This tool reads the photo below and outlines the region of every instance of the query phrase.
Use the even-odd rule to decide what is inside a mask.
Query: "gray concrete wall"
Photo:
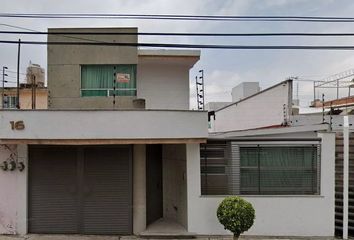
[[[70,45],[48,45],[48,88],[49,92],[48,107],[53,109],[92,108],[102,108],[109,109],[113,108],[113,97],[80,97],[81,79],[81,64],[137,64],[137,47],[110,46]],[[64,35],[48,35],[48,42],[59,42],[63,41],[82,42],[92,41],[124,43],[137,43],[137,35],[74,35],[66,34]],[[70,29],[66,28],[64,29],[49,29],[49,32],[129,32],[136,33],[138,28],[74,28]],[[133,108],[132,100],[136,97],[117,97],[115,108]]]
[[[171,145],[163,145],[163,151],[162,155],[163,161],[163,218],[174,220],[182,225],[187,229],[187,195],[186,172],[186,145],[182,144],[175,144]]]

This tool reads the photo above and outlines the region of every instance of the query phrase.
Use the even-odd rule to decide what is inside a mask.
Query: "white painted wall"
[[[188,58],[180,57],[169,58],[145,57],[139,56],[139,61],[137,69],[137,97],[145,99],[146,103],[146,109],[170,109],[189,110],[189,104],[190,94],[189,85],[189,70],[200,57],[186,57]]]
[[[151,139],[202,138],[207,138],[207,112],[190,111],[134,110],[101,111],[93,110],[71,111],[53,111],[49,110],[27,111],[2,111],[0,117],[0,139]],[[11,130],[10,121],[18,121],[23,120],[25,125],[25,130]]]
[[[146,229],[146,145],[142,144],[135,144],[133,147],[133,233],[137,235]]]
[[[252,203],[256,212],[256,219],[254,225],[245,235],[286,236],[334,236],[334,215],[335,211],[334,206],[335,150],[335,135],[332,133],[320,133],[318,136],[322,138],[321,157],[321,192],[320,196],[244,196],[244,198]],[[216,215],[216,210],[219,203],[223,200],[223,196],[201,196],[199,148],[199,144],[187,144],[187,181],[188,203],[188,231],[200,234],[229,234],[218,221]]]
[[[210,131],[213,132],[219,132],[240,130],[249,129],[282,124],[284,120],[284,111],[283,107],[285,103],[288,113],[291,106],[292,83],[290,80],[282,83],[241,101],[239,102],[219,110],[215,112],[215,121],[213,121]]]
[[[27,231],[27,161],[27,145],[6,145],[0,145],[0,162],[7,161],[12,153],[14,160],[24,162],[26,167],[24,171],[20,172],[17,169],[13,171],[4,171],[0,168],[0,187],[1,191],[0,196],[0,234],[25,234]]]

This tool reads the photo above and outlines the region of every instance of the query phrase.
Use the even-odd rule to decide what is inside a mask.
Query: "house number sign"
[[[24,121],[20,120],[22,121],[10,121],[11,129],[14,130],[21,130],[25,129],[25,126]]]

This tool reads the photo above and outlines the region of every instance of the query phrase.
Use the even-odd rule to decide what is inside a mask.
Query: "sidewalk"
[[[63,235],[59,235],[53,234],[49,235],[43,234],[39,235],[35,234],[28,234],[30,235],[20,236],[0,235],[0,240],[155,240],[151,238],[140,238],[136,236],[109,236],[87,235],[68,235],[70,234]],[[289,240],[306,240],[315,239],[332,240],[336,238],[314,237],[273,237],[251,236],[241,236],[240,239],[255,240],[272,240],[276,239]],[[232,240],[231,236],[200,236],[191,239],[200,240]],[[187,239],[185,238],[177,238],[180,240]],[[163,238],[157,238],[160,240],[165,239]],[[165,238],[170,240],[174,238]]]

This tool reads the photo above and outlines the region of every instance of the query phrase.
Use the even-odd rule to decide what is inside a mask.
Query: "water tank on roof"
[[[27,67],[26,74],[26,83],[29,84],[35,84],[40,86],[44,86],[45,78],[45,70],[39,64],[35,64],[30,62],[29,66]]]

